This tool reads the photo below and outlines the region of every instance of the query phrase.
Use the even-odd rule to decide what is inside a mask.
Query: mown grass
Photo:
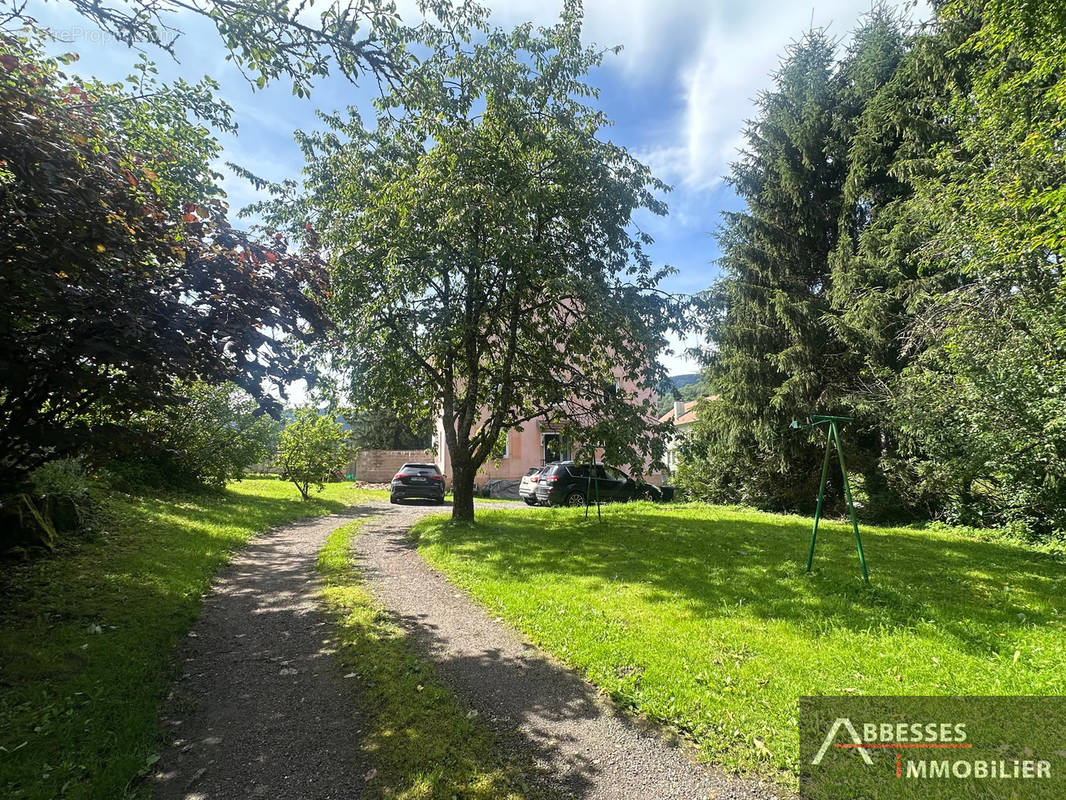
[[[805,574],[810,519],[701,505],[665,507],[642,503],[604,507],[603,523],[583,520],[583,510],[538,509],[527,512],[481,511],[475,524],[454,524],[441,517],[427,518],[416,527],[421,554],[486,606],[515,624],[532,640],[570,663],[624,704],[691,734],[708,760],[735,771],[771,776],[794,786],[798,756],[798,697],[806,695],[1000,695],[1063,695],[1066,688],[1066,563],[1013,542],[981,540],[950,529],[863,528],[864,545],[872,574],[869,587],[862,583],[850,527],[830,522],[820,534],[813,575]]]
[[[384,498],[386,493],[358,491],[349,484],[331,484],[310,502],[302,502],[292,484],[275,480],[247,480],[220,492],[193,496],[108,498],[108,530],[91,541],[67,543],[57,555],[20,565],[6,565],[0,621],[0,796],[14,798],[115,798],[150,795],[149,788],[139,779],[156,759],[161,740],[157,711],[174,671],[173,650],[199,613],[202,597],[216,571],[256,532],[297,518],[333,512],[358,501]]]
[[[340,668],[358,682],[361,710],[367,722],[362,743],[375,774],[368,784],[375,795],[395,800],[513,800],[543,796],[524,782],[516,765],[508,765],[497,755],[489,732],[475,719],[468,718],[452,693],[434,678],[433,669],[414,655],[402,630],[386,618],[360,580],[351,559],[351,541],[364,521],[356,521],[335,531],[319,555],[318,566],[323,577],[325,602],[338,628]]]

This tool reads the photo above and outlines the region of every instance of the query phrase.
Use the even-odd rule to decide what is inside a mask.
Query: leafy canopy
[[[218,147],[204,126],[189,123],[189,111],[224,121],[228,112],[208,84],[155,87],[144,97],[143,87],[72,80],[62,70],[62,62],[45,59],[32,36],[0,41],[0,213],[7,223],[0,227],[0,374],[0,480],[14,484],[47,459],[82,449],[137,412],[174,403],[176,381],[236,382],[268,409],[280,407],[272,392],[309,373],[311,345],[327,326],[318,304],[325,290],[325,275],[317,256],[291,253],[281,236],[262,242],[230,226],[209,162]]]
[[[646,452],[658,448],[651,389],[663,375],[656,361],[667,331],[684,326],[682,303],[656,288],[668,270],[654,267],[644,248],[651,240],[633,227],[635,212],[667,213],[656,194],[667,188],[623,148],[602,137],[607,117],[586,100],[597,95],[584,77],[602,61],[603,52],[582,45],[580,6],[569,2],[558,24],[548,28],[488,29],[477,12],[461,13],[451,27],[424,31],[425,60],[413,71],[407,91],[384,96],[370,125],[355,111],[325,116],[329,131],[299,135],[307,159],[305,190],[286,199],[263,209],[275,222],[312,230],[332,261],[333,301],[357,401],[362,405],[440,413],[455,473],[457,516],[472,515],[468,494],[476,470],[489,458],[503,431],[545,416],[579,440],[605,446],[607,459],[644,469]]]
[[[403,47],[409,35],[399,20],[393,0],[346,0],[326,2],[307,0],[294,4],[272,0],[125,0],[116,3],[105,0],[69,0],[72,6],[100,29],[133,47],[154,46],[175,57],[177,42],[185,34],[179,26],[181,16],[203,18],[213,23],[231,60],[254,85],[260,88],[280,78],[291,79],[293,95],[308,96],[316,79],[334,71],[354,82],[368,71],[380,81],[398,82],[408,60]],[[25,0],[9,0],[0,7],[0,25],[27,20]]]

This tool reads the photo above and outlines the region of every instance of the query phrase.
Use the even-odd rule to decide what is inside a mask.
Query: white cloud
[[[829,26],[829,31],[844,40],[861,15],[870,10],[870,0],[823,0],[811,9],[803,4],[757,0],[743,4],[742,11],[732,4],[718,3],[705,28],[699,49],[683,70],[681,78],[684,86],[685,108],[678,125],[680,135],[667,147],[680,148],[686,157],[682,161],[683,171],[673,173],[693,188],[705,188],[716,183],[724,176],[743,141],[744,122],[754,114],[754,97],[769,85],[771,72],[777,67],[786,46],[810,26]]]
[[[682,111],[640,154],[664,179],[695,189],[708,189],[721,180],[741,145],[745,120],[753,115],[753,98],[766,86],[786,46],[810,26],[829,26],[831,32],[844,39],[860,16],[871,9],[871,0],[821,0],[812,6],[787,0],[718,0],[699,2],[692,0],[586,0],[585,38],[603,45],[622,44],[625,48],[619,58],[606,61],[609,68],[614,64],[628,79],[638,83],[659,82],[660,93],[681,98]],[[551,23],[562,2],[546,4],[540,0],[512,0],[494,4],[494,19],[504,26],[530,19],[539,24]],[[928,16],[927,5],[921,1],[910,12],[916,19]]]

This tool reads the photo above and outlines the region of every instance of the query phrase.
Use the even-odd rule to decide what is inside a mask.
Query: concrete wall
[[[371,483],[388,483],[403,464],[407,462],[428,463],[433,463],[434,456],[424,450],[363,450],[358,453],[355,468],[355,478],[360,481]]]

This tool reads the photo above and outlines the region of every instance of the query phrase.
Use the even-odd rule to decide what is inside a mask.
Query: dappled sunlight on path
[[[372,590],[414,640],[419,652],[434,663],[439,673],[466,706],[486,720],[510,751],[533,760],[542,780],[569,796],[597,800],[643,798],[772,798],[779,789],[726,776],[696,762],[687,748],[667,740],[661,731],[618,710],[574,672],[522,640],[517,633],[489,615],[421,559],[406,532],[425,511],[402,508],[369,522],[356,541],[358,562]]]
[[[220,575],[179,655],[182,674],[168,698],[164,719],[172,741],[154,771],[155,795],[162,800],[230,800],[234,798],[298,798],[304,800],[363,797],[365,765],[356,762],[359,722],[349,690],[335,670],[332,629],[319,611],[319,585],[315,570],[316,556],[331,531],[353,519],[373,514],[377,508],[365,506],[327,517],[293,523],[257,537]]]

